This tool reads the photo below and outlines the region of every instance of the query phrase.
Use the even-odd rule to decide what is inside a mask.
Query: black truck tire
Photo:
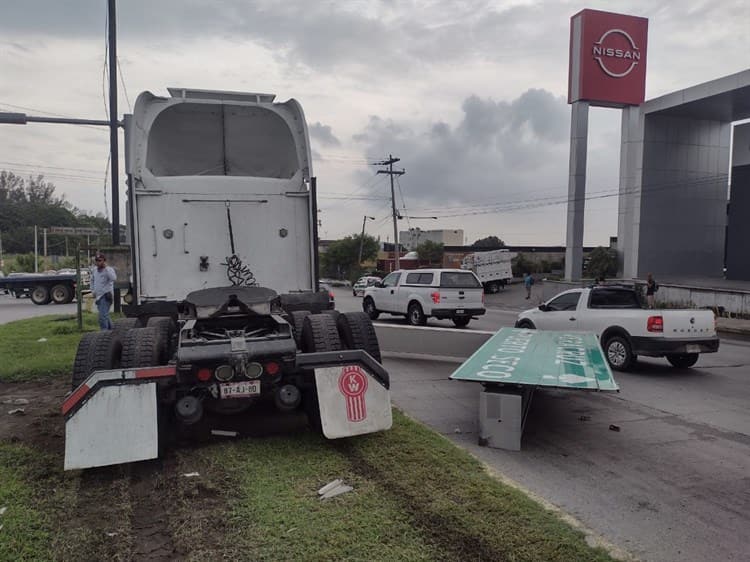
[[[688,368],[693,366],[698,361],[699,357],[699,353],[687,353],[683,354],[669,354],[665,356],[671,365],[677,368]]]
[[[634,363],[636,358],[632,352],[630,344],[624,336],[617,335],[609,338],[604,345],[604,350],[606,358],[611,368],[620,371],[628,371]]]
[[[322,313],[308,315],[304,320],[302,334],[302,352],[316,352],[339,351],[343,348],[334,317],[330,314]]]
[[[486,286],[485,287],[485,291],[486,293],[495,294],[499,292],[502,286],[500,281],[491,281],[493,282],[488,282]]]
[[[469,323],[471,319],[471,317],[467,316],[461,316],[459,317],[454,317],[452,320],[454,324],[457,328],[461,328],[466,327]]]
[[[298,349],[301,349],[302,334],[304,323],[305,318],[311,314],[310,311],[304,310],[299,310],[297,311],[293,311],[290,313],[290,317],[293,333],[294,338],[297,345]]]
[[[56,304],[66,304],[72,302],[73,298],[73,292],[72,288],[68,285],[62,284],[57,284],[52,287],[50,291],[50,297],[52,302]]]
[[[30,297],[33,303],[37,305],[45,305],[49,303],[51,299],[50,292],[48,287],[44,285],[37,285],[32,289],[30,293]]]
[[[346,312],[339,315],[337,321],[337,326],[340,338],[343,344],[346,349],[360,349],[365,351],[377,361],[381,363],[381,354],[377,337],[373,324],[368,315],[363,312]]]
[[[132,329],[127,331],[124,336],[122,348],[122,357],[121,364],[123,368],[130,368],[149,367],[156,366],[161,364],[161,359],[165,353],[164,349],[166,345],[155,327],[145,327]]]
[[[172,341],[176,328],[175,324],[171,317],[165,316],[149,317],[146,324],[146,327],[152,327],[156,329],[163,344],[162,355],[160,358],[161,364],[166,364],[170,357],[172,350]]]
[[[76,388],[88,378],[94,371],[116,369],[120,367],[122,350],[122,341],[119,334],[113,331],[98,331],[84,334],[79,343],[74,361],[72,377],[72,389]]]
[[[363,301],[363,311],[368,315],[371,320],[377,320],[380,314],[375,305],[374,300],[370,297],[365,297]]]
[[[407,318],[407,322],[413,326],[424,326],[427,321],[427,317],[426,317],[420,304],[416,302],[412,302],[408,307]]]
[[[113,326],[112,330],[121,334],[122,335],[129,330],[139,327],[139,319],[134,317],[127,317],[125,318],[120,318],[113,321]]]
[[[331,314],[310,314],[304,320],[302,334],[302,352],[314,352],[337,351],[341,350],[342,346],[335,320]],[[302,400],[302,406],[307,416],[310,427],[317,432],[322,432],[322,426],[316,386],[313,378],[313,383],[303,391]]]

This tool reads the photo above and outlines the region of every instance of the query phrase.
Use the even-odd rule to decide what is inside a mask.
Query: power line
[[[405,170],[393,170],[393,164],[401,160],[398,158],[394,158],[390,153],[388,159],[378,162],[376,162],[372,165],[384,166],[388,166],[388,170],[377,170],[376,174],[386,174],[390,176],[391,197],[394,235],[394,246],[395,266],[396,270],[400,268],[400,255],[398,241],[398,235],[397,216],[395,195],[394,186],[394,176],[397,176],[405,174]]]

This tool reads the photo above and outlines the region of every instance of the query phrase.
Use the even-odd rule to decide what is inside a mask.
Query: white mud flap
[[[390,429],[392,425],[392,418],[390,392],[374,378],[361,365],[353,364],[343,366],[315,368],[315,376],[323,433],[328,439],[333,439],[370,433]]]
[[[137,384],[104,386],[90,396],[65,423],[66,432],[64,470],[70,470],[118,464],[156,458],[158,454],[158,424],[156,382]]]

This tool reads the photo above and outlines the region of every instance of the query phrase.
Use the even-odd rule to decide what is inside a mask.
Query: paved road
[[[2,324],[16,320],[33,317],[55,314],[76,314],[76,302],[63,305],[47,304],[49,305],[36,305],[32,303],[30,299],[26,298],[17,299],[8,295],[0,294],[0,324]]]

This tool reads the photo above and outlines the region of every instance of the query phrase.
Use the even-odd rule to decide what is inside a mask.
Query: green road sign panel
[[[614,379],[595,335],[591,333],[547,331],[507,328],[502,328],[470,357],[451,375],[450,379],[508,385],[524,385],[573,389],[608,391],[618,391],[619,387]]]

